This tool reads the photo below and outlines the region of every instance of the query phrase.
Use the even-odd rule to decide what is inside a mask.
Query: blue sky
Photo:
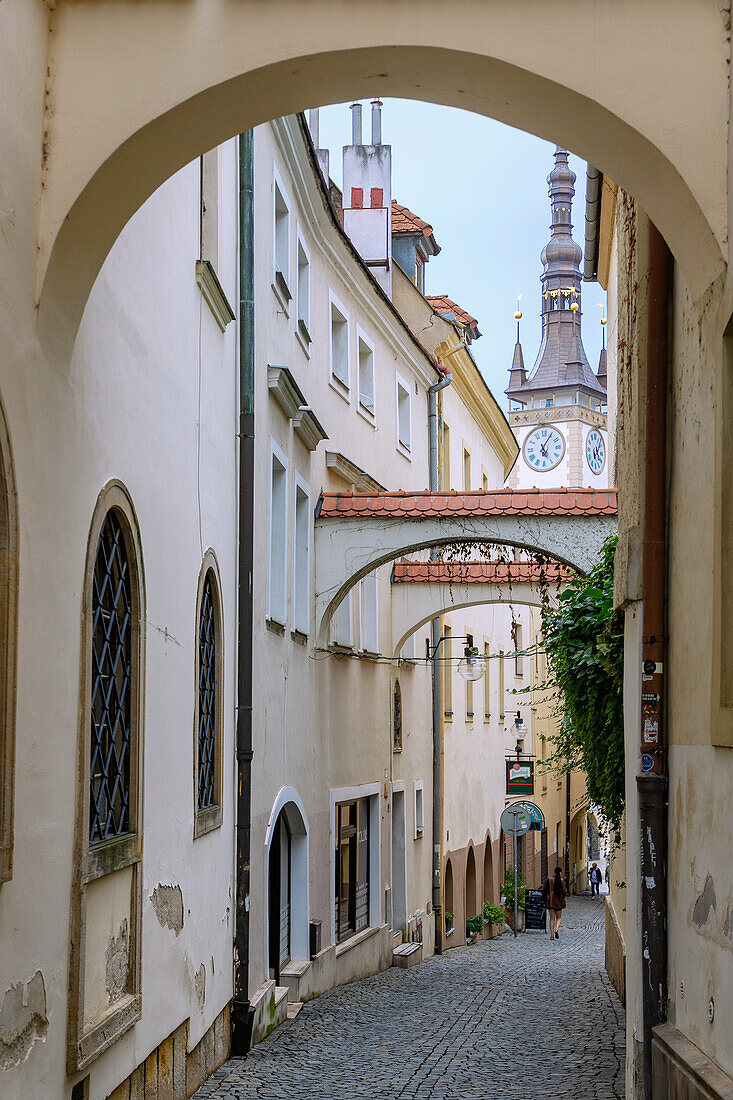
[[[473,344],[471,351],[500,404],[506,409],[505,388],[514,347],[516,327],[514,317],[517,295],[522,294],[521,338],[527,370],[532,366],[540,343],[540,252],[549,237],[550,220],[546,178],[553,165],[554,145],[489,119],[452,108],[403,100],[385,100],[383,110],[383,143],[392,145],[393,197],[430,223],[442,250],[426,267],[426,293],[445,293],[478,319],[482,338]],[[341,185],[342,147],[351,140],[351,112],[346,104],[320,109],[320,145],[330,149],[331,177]],[[596,370],[601,346],[602,287],[592,282],[583,284],[583,341],[591,364]],[[570,162],[577,176],[573,209],[574,239],[583,246],[586,163],[573,155]],[[370,134],[370,106],[364,101],[364,137]]]

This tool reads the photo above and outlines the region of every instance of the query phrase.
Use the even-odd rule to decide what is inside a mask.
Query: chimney
[[[350,108],[352,112],[352,146],[362,146],[362,106],[360,102],[353,102]]]
[[[380,146],[382,143],[382,120],[381,109],[383,104],[381,100],[376,99],[371,102],[372,112],[371,118],[372,134],[372,146]]]
[[[374,277],[388,296],[392,296],[391,146],[382,144],[382,101],[376,98],[372,103],[372,145],[362,145],[362,105],[358,102],[352,103],[352,144],[343,149],[343,228]]]
[[[330,174],[329,150],[320,148],[319,108],[309,109],[308,118],[308,125],[320,170],[328,187]]]

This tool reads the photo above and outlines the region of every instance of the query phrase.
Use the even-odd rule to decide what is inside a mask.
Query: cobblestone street
[[[231,1059],[196,1095],[196,1100],[268,1100],[276,1098],[311,1100],[434,1097],[446,1100],[540,1100],[570,1094],[583,1100],[610,1100],[624,1096],[624,1051],[623,1010],[604,970],[604,899],[570,898],[558,941],[551,942],[546,934],[531,932],[514,939],[511,935],[446,952],[408,971],[394,969],[331,991],[306,1005],[295,1019],[282,1026],[243,1059]]]

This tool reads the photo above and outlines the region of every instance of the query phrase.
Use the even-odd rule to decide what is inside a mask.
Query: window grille
[[[402,749],[402,700],[400,682],[396,679],[393,690],[393,744],[395,749]]]
[[[130,832],[130,785],[132,658],[132,612],[129,562],[123,530],[115,512],[110,510],[100,533],[94,570],[92,620],[92,679],[89,837],[91,846]]]
[[[198,778],[198,807],[201,811],[213,805],[216,799],[216,625],[211,573],[206,576],[202,595],[199,625],[199,667]]]

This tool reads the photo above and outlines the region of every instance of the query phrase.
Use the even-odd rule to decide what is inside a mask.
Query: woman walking
[[[563,878],[561,869],[558,865],[555,869],[553,878],[548,877],[544,886],[542,896],[550,918],[550,939],[559,939],[559,930],[563,911],[566,907],[567,890]]]

